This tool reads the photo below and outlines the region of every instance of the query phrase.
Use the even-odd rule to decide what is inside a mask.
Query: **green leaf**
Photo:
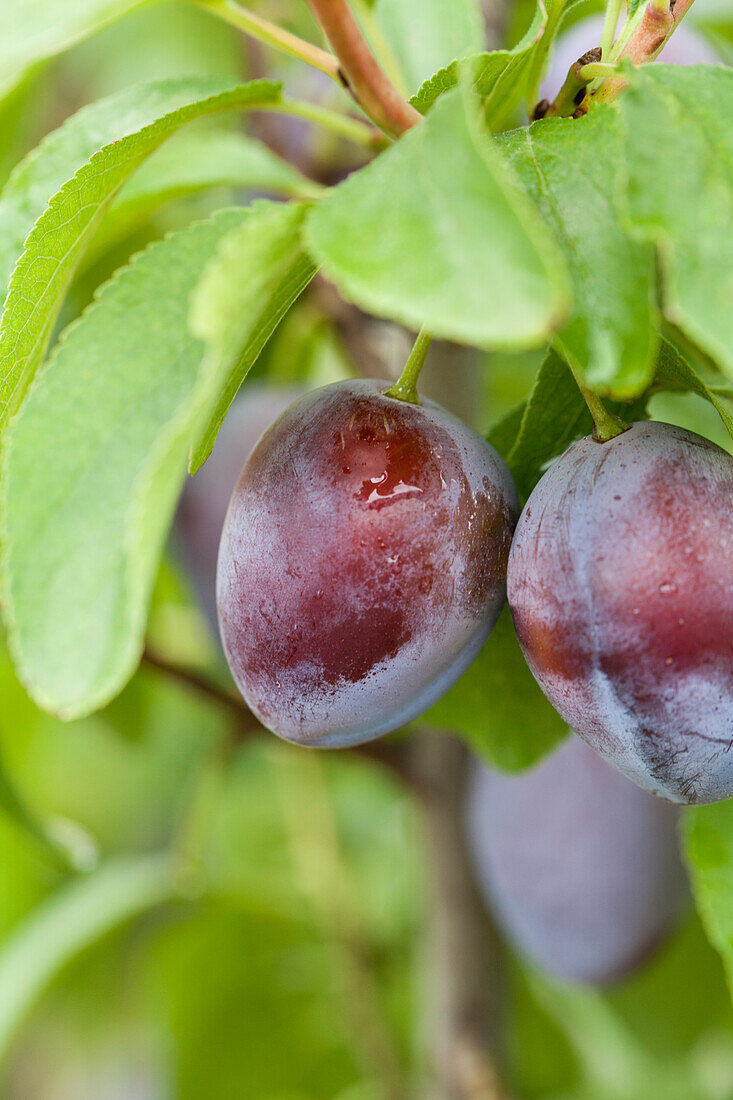
[[[187,329],[188,301],[201,272],[224,235],[253,214],[231,209],[153,245],[107,283],[82,318],[67,329],[8,431],[2,475],[4,499],[4,608],[11,647],[21,680],[40,706],[67,718],[87,713],[114,697],[139,661],[148,602],[162,544],[185,471],[185,461],[204,398],[210,396],[201,343]]]
[[[733,376],[733,237],[730,230],[733,219],[733,132],[729,123],[733,109],[733,70],[706,66],[644,66],[629,74],[629,84],[619,101],[625,139],[622,162],[626,176],[625,201],[632,230],[656,245],[662,277],[662,307],[666,316],[725,370]]]
[[[459,732],[489,764],[505,771],[517,771],[528,767],[551,750],[567,733],[567,726],[545,698],[529,670],[516,638],[509,610],[505,607],[491,635],[478,657],[454,687],[419,720],[419,724]]]
[[[557,338],[559,346],[592,388],[624,399],[640,393],[650,383],[657,349],[654,250],[648,243],[632,240],[621,223],[615,200],[616,173],[621,153],[620,120],[610,107],[604,107],[581,119],[549,119],[498,137],[497,141],[563,249],[573,285],[574,311]]]
[[[307,209],[305,204],[261,204],[256,205],[246,221],[223,240],[216,256],[206,268],[192,299],[190,322],[192,332],[207,345],[206,372],[210,380],[210,401],[204,404],[200,434],[192,450],[190,468],[193,474],[207,459],[227,410],[241,383],[277,324],[314,275],[316,269],[302,247],[302,228]]]
[[[451,0],[450,5],[441,0],[377,0],[374,10],[375,16],[410,88],[417,88],[433,73],[448,63],[480,50],[484,42],[484,24],[478,0]]]
[[[425,325],[432,334],[483,347],[522,347],[541,344],[561,322],[569,304],[562,260],[475,116],[473,100],[468,106],[460,88],[443,95],[424,121],[368,166],[339,185],[314,210],[307,225],[307,238],[313,253],[345,297],[367,310],[417,328]]]
[[[552,461],[563,453],[574,441],[590,434],[593,429],[592,417],[568,366],[556,352],[551,351],[545,359],[537,375],[527,402],[519,410],[515,410],[499,423],[489,437],[491,442],[500,449],[511,471],[521,498],[526,499]],[[637,402],[629,405],[611,402],[607,403],[609,409],[629,422],[643,418],[646,405],[646,396],[642,396]],[[520,420],[513,445],[507,446],[510,433]]]
[[[663,340],[655,369],[654,387],[672,391],[694,393],[708,401],[717,411],[729,435],[733,438],[733,405],[730,400],[733,396],[733,388],[720,385],[720,379],[712,375],[705,381],[669,342]]]
[[[525,406],[515,443],[504,455],[512,473],[521,498],[526,499],[551,461],[563,453],[574,441],[591,433],[593,429],[592,417],[568,366],[555,352],[550,352],[541,367]]]
[[[229,109],[261,106],[279,99],[280,86],[266,81],[237,86],[221,80],[202,78],[158,82],[123,92],[81,113],[54,134],[25,160],[8,184],[0,214],[0,223],[4,228],[0,248],[3,264],[35,220],[13,274],[0,325],[0,431],[7,418],[16,410],[43,357],[64,296],[79,261],[115,193],[141,163],[171,134],[192,119]],[[56,187],[62,177],[66,181],[49,200],[49,184]],[[99,151],[90,156],[90,146]]]
[[[111,861],[90,876],[76,880],[49,897],[25,918],[10,937],[6,939],[0,952],[0,1059],[5,1056],[19,1026],[39,995],[67,962],[112,929],[168,899],[174,895],[174,869],[168,856],[149,855]]]
[[[438,97],[458,84],[462,73],[470,78],[474,91],[481,100],[489,129],[498,129],[499,125],[516,106],[524,93],[531,60],[537,43],[543,33],[546,21],[544,9],[538,5],[530,27],[519,43],[511,49],[483,52],[468,58],[462,63],[456,59],[423,82],[410,101],[423,115],[427,112]]]
[[[695,902],[710,941],[723,958],[729,985],[733,989],[733,799],[713,805],[686,809],[684,819],[685,829],[686,857],[690,869]]]
[[[4,96],[18,84],[30,66],[60,53],[133,10],[142,6],[150,0],[32,0],[23,0],[22,4],[10,0],[0,2],[0,97]]]
[[[44,820],[34,812],[30,806],[21,796],[7,769],[5,761],[0,756],[0,811],[32,842],[42,856],[55,870],[69,873],[83,868],[77,866],[74,849],[63,843],[55,833],[52,823]],[[90,838],[89,845],[93,846]]]
[[[211,188],[243,188],[290,197],[318,197],[325,189],[304,176],[255,138],[236,132],[213,130],[199,133],[181,133],[167,142],[142,165],[123,188],[109,210],[93,243],[91,251],[95,256],[120,241],[146,221],[152,211],[171,200]]]

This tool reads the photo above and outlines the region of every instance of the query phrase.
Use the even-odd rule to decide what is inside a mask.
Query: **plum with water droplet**
[[[631,974],[672,931],[684,907],[687,891],[677,836],[678,808],[639,789],[572,734],[550,757],[528,771],[511,777],[482,767],[475,774],[468,801],[468,839],[479,884],[498,924],[512,944],[541,968],[567,980],[602,985]]]
[[[335,383],[301,398],[265,433],[246,464],[234,492],[223,529],[218,565],[217,596],[221,636],[232,673],[247,703],[267,727],[285,739],[304,744],[335,747],[367,741],[416,718],[456,681],[485,642],[505,600],[506,563],[517,512],[516,492],[504,462],[484,440],[432,401],[417,406],[386,395],[387,383],[361,380]]]
[[[605,444],[588,437],[574,444],[548,471],[533,491],[517,526],[508,568],[508,598],[519,640],[535,679],[558,712],[588,743],[637,784],[672,801],[692,804],[716,802],[733,794],[733,458],[714,443],[669,423],[640,423]]]

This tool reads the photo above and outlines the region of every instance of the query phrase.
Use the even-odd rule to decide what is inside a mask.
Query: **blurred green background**
[[[423,1011],[430,980],[431,868],[420,809],[410,791],[382,764],[351,754],[311,755],[242,731],[238,716],[201,691],[145,663],[116,702],[90,719],[64,724],[37,710],[17,683],[5,647],[0,648],[0,745],[5,813],[0,813],[0,1096],[12,1100],[317,1100],[365,1100],[430,1095],[423,1082],[431,1052]],[[516,1096],[562,1100],[722,1100],[733,1095],[733,1018],[721,964],[690,909],[678,933],[632,978],[604,992],[561,985],[527,967],[502,944],[503,1041],[511,1089]],[[338,95],[298,65],[262,50],[190,3],[149,4],[29,74],[0,117],[0,178],[49,131],[84,104],[137,81],[183,74],[280,76],[294,96],[326,102]],[[318,288],[304,297],[273,338],[252,375],[276,384],[320,384],[351,372],[350,351]],[[149,634],[154,651],[226,685],[219,649],[172,547],[157,584]],[[149,241],[219,205],[246,198],[222,176],[222,188],[173,198],[103,241],[71,290],[62,322],[73,320],[108,274]],[[253,119],[249,130],[320,182],[358,163],[342,146],[305,125]],[[540,356],[496,356],[474,362],[472,407],[484,431],[525,396]],[[725,442],[716,414],[700,398],[655,396],[651,412]],[[733,41],[733,18],[728,5],[700,2],[700,21],[724,55]],[[257,10],[314,40],[317,34],[300,0],[270,0]],[[401,353],[400,335],[384,325],[369,336],[387,361]],[[529,6],[521,0],[507,12],[507,39],[517,40],[528,21]],[[197,125],[225,133],[243,124],[238,117]],[[84,871],[72,876],[58,861],[59,844]],[[165,148],[190,150],[197,126]],[[571,21],[593,8],[585,3],[572,11]]]

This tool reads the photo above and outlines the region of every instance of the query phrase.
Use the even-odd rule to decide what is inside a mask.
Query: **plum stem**
[[[343,87],[338,60],[326,50],[306,41],[248,10],[232,0],[195,0],[200,6],[251,37],[303,61],[328,76]]]
[[[600,397],[584,384],[575,368],[569,364],[572,373],[591,414],[594,424],[593,437],[596,442],[603,443],[623,433],[629,429],[629,425],[620,418],[608,411]]]
[[[339,61],[339,78],[360,106],[376,125],[392,138],[398,137],[420,121],[422,116],[403,98],[380,66],[365,40],[346,0],[307,0]]]
[[[433,337],[422,328],[419,332],[407,361],[397,381],[386,391],[386,395],[413,404],[420,404],[417,392],[417,381],[432,341]]]

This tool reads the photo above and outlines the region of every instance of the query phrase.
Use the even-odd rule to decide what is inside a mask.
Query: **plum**
[[[247,703],[267,727],[285,739],[308,745],[343,746],[370,740],[413,719],[448,689],[475,657],[494,624],[505,599],[506,562],[518,509],[515,489],[505,463],[485,441],[435,403],[416,405],[385,395],[388,382],[363,380],[334,383],[301,398],[268,430],[251,455],[235,488],[222,534],[217,579],[217,598],[221,636],[232,673]]]
[[[603,444],[588,437],[572,445],[535,486],[518,524],[508,566],[508,598],[519,640],[535,679],[558,712],[588,743],[639,785],[678,803],[710,803],[733,795],[733,458],[715,444],[691,432],[668,424],[646,421]]]
[[[552,100],[557,94],[574,62],[591,49],[600,45],[604,20],[604,15],[592,15],[575,23],[557,39],[546,75],[541,85],[540,96]],[[704,36],[689,25],[687,21],[683,21],[675,30],[659,58],[660,63],[677,65],[710,64],[719,64],[721,59]]]
[[[259,438],[275,419],[305,391],[295,386],[278,388],[262,384],[248,384],[232,405],[220,430],[211,456],[193,479],[187,479],[176,516],[175,531],[176,542],[184,565],[192,581],[203,607],[212,623],[216,624],[216,568],[221,532],[232,491],[243,465]]]
[[[473,777],[468,804],[468,839],[478,880],[492,912],[508,939],[541,968],[567,980],[602,985],[630,974],[673,928],[683,908],[688,889],[677,843],[678,808],[639,789],[572,734],[551,756],[529,771],[511,777],[481,767]]]

